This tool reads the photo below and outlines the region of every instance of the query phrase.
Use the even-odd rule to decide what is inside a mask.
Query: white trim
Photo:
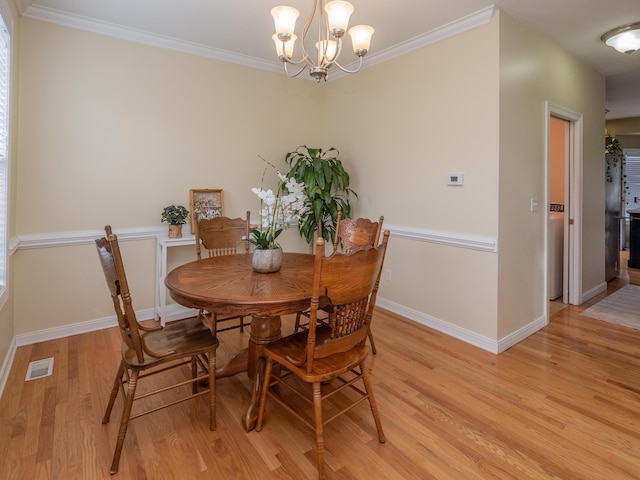
[[[14,236],[9,240],[8,247],[8,256],[12,256],[18,248],[20,243],[20,241],[19,237],[15,236]]]
[[[0,397],[1,399],[12,367],[16,351],[17,346],[15,336],[11,342],[8,350],[0,370]]]
[[[376,306],[380,307],[433,329],[458,339],[492,353],[499,353],[498,347],[498,343],[494,340],[471,331],[457,326],[437,318],[385,299],[378,297],[376,302]]]
[[[498,251],[498,239],[494,237],[439,231],[412,228],[385,224],[385,229],[388,229],[393,237],[402,238],[411,240],[445,245],[455,247],[477,250],[494,253]]]
[[[99,319],[80,322],[23,334],[17,334],[14,340],[17,346],[22,346],[67,337],[74,335],[96,331],[117,326],[117,320],[115,315]],[[142,321],[153,318],[154,313],[153,309],[147,309],[136,312],[136,317]]]
[[[501,353],[548,325],[548,319],[547,314],[542,316],[517,330],[498,340],[498,348],[497,353]]]
[[[390,225],[385,225],[385,229],[389,229],[392,236],[411,240],[445,245],[453,247],[473,249],[487,252],[496,253],[498,248],[498,239],[494,237],[449,232]],[[87,244],[91,244],[98,238],[104,236],[104,230],[89,230],[87,231],[74,231],[19,235],[13,239],[11,245],[12,253],[17,249],[32,249]],[[167,234],[166,227],[144,227],[120,229],[114,232],[120,240],[132,240],[155,239],[165,238]]]
[[[75,323],[22,334],[16,334],[15,341],[18,347],[56,339],[68,337],[74,335],[96,331],[117,326],[117,320],[115,316],[106,317],[102,319],[92,320]]]
[[[478,11],[427,32],[421,34],[384,50],[377,52],[367,54],[362,67],[363,70],[367,68],[387,61],[413,51],[479,27],[488,24],[493,18],[498,9],[494,4]],[[340,70],[331,73],[331,79],[336,79],[348,75]],[[350,70],[357,68],[358,61],[353,62],[344,67]]]
[[[272,62],[196,43],[113,24],[36,5],[29,5],[25,10],[22,0],[17,0],[17,4],[23,16],[47,22],[135,42],[232,63],[277,73],[282,71],[281,62],[274,57]],[[483,9],[379,52],[368,54],[362,68],[364,69],[475,28],[488,24],[499,9],[492,5]],[[331,81],[347,74],[338,70],[331,73]],[[357,63],[344,66],[352,70]],[[314,80],[310,77],[300,77],[309,80]]]
[[[583,293],[580,300],[581,304],[589,300],[597,295],[601,293],[606,292],[607,288],[607,283],[603,282],[592,289],[588,291]]]
[[[376,306],[387,310],[423,325],[472,345],[494,354],[499,354],[546,326],[547,322],[544,316],[537,319],[497,341],[484,336],[415,310],[388,300],[378,297],[376,302]]]
[[[563,299],[566,303],[577,305],[582,304],[582,205],[582,189],[583,181],[582,177],[583,155],[583,115],[546,100],[544,105],[545,115],[545,168],[547,172],[545,182],[546,197],[548,201],[548,187],[549,144],[550,118],[553,116],[569,122],[569,132],[568,136],[569,146],[569,172],[568,179],[569,185],[568,212],[565,206],[565,253],[565,274],[564,289],[565,295]],[[545,279],[547,278],[548,263],[546,259],[548,254],[547,249],[547,243],[545,239]],[[547,293],[545,280],[545,291],[544,301],[548,302]],[[545,227],[545,236],[547,231]]]
[[[90,230],[84,231],[55,232],[51,233],[18,235],[18,249],[26,249],[52,247],[86,244],[91,244],[97,239],[104,236],[104,230]],[[119,240],[131,240],[154,239],[162,235],[166,235],[166,227],[141,227],[139,228],[130,228],[114,230]]]
[[[274,72],[279,73],[281,69],[281,63],[276,59],[268,61],[200,44],[118,25],[64,12],[46,7],[30,5],[22,16],[59,25],[143,44],[181,52]]]
[[[0,0],[0,11],[6,27],[8,31],[10,36],[12,36],[14,31],[14,26],[15,20],[12,9],[9,5],[8,0]]]

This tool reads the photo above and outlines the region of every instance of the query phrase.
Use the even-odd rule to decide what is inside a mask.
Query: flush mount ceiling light
[[[309,66],[309,73],[316,81],[327,80],[328,70],[333,65],[347,73],[355,73],[360,70],[364,56],[368,51],[374,29],[367,25],[357,25],[347,31],[351,37],[353,49],[360,62],[357,68],[353,70],[349,70],[340,65],[337,60],[342,48],[342,38],[347,30],[349,19],[354,10],[353,6],[350,2],[335,0],[331,1],[321,0],[313,0],[313,9],[302,30],[300,45],[300,59],[292,60],[294,45],[298,36],[294,34],[296,20],[299,15],[299,11],[293,7],[283,6],[274,7],[270,12],[274,19],[276,33],[272,36],[278,57],[283,63],[285,74],[292,77],[299,75],[305,68]],[[310,56],[306,44],[308,31],[318,13],[315,23],[318,32],[314,50]],[[296,65],[301,65],[300,70],[290,76],[287,70],[287,64]]]
[[[618,27],[609,31],[602,35],[601,40],[607,45],[622,53],[631,54],[640,49],[640,22],[633,23]]]

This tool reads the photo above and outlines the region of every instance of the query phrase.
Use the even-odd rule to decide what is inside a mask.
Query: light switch
[[[538,209],[538,202],[537,198],[531,198],[531,212],[536,212]]]

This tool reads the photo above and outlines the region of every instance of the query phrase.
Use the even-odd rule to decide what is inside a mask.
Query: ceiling
[[[600,35],[613,28],[640,20],[640,6],[637,0],[454,0],[349,0],[355,8],[350,24],[370,24],[376,29],[365,64],[379,62],[401,53],[421,39],[453,23],[460,24],[460,20],[494,6],[565,49],[607,77],[607,119],[640,117],[640,52],[630,55],[621,54],[600,42]],[[308,0],[227,0],[15,0],[19,12],[25,16],[132,40],[185,51],[275,71],[281,68],[271,40],[273,22],[269,12],[272,7],[281,4],[292,5],[300,11],[299,25],[309,15],[312,2]]]

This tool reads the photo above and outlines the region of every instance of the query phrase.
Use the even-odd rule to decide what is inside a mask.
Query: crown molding
[[[268,61],[212,47],[202,44],[182,40],[171,37],[151,33],[85,17],[71,14],[50,8],[38,6],[29,6],[22,15],[29,18],[112,37],[143,44],[172,50],[241,65],[280,73],[280,64],[273,61]]]
[[[432,30],[419,35],[379,52],[372,53],[367,56],[366,63],[367,67],[385,62],[391,59],[446,39],[487,24],[492,20],[498,9],[493,5],[478,11]],[[357,65],[356,61],[353,65]]]
[[[168,49],[277,73],[281,73],[281,63],[275,60],[270,61],[243,55],[205,45],[151,33],[64,12],[42,6],[30,5],[25,9],[24,0],[15,0],[21,14],[26,17],[55,24],[152,46]],[[499,9],[492,5],[478,11],[379,52],[368,54],[366,61],[363,65],[363,69],[379,64],[412,51],[489,23]],[[331,73],[332,80],[348,75],[339,70]],[[358,61],[344,67],[350,69],[356,68]]]

